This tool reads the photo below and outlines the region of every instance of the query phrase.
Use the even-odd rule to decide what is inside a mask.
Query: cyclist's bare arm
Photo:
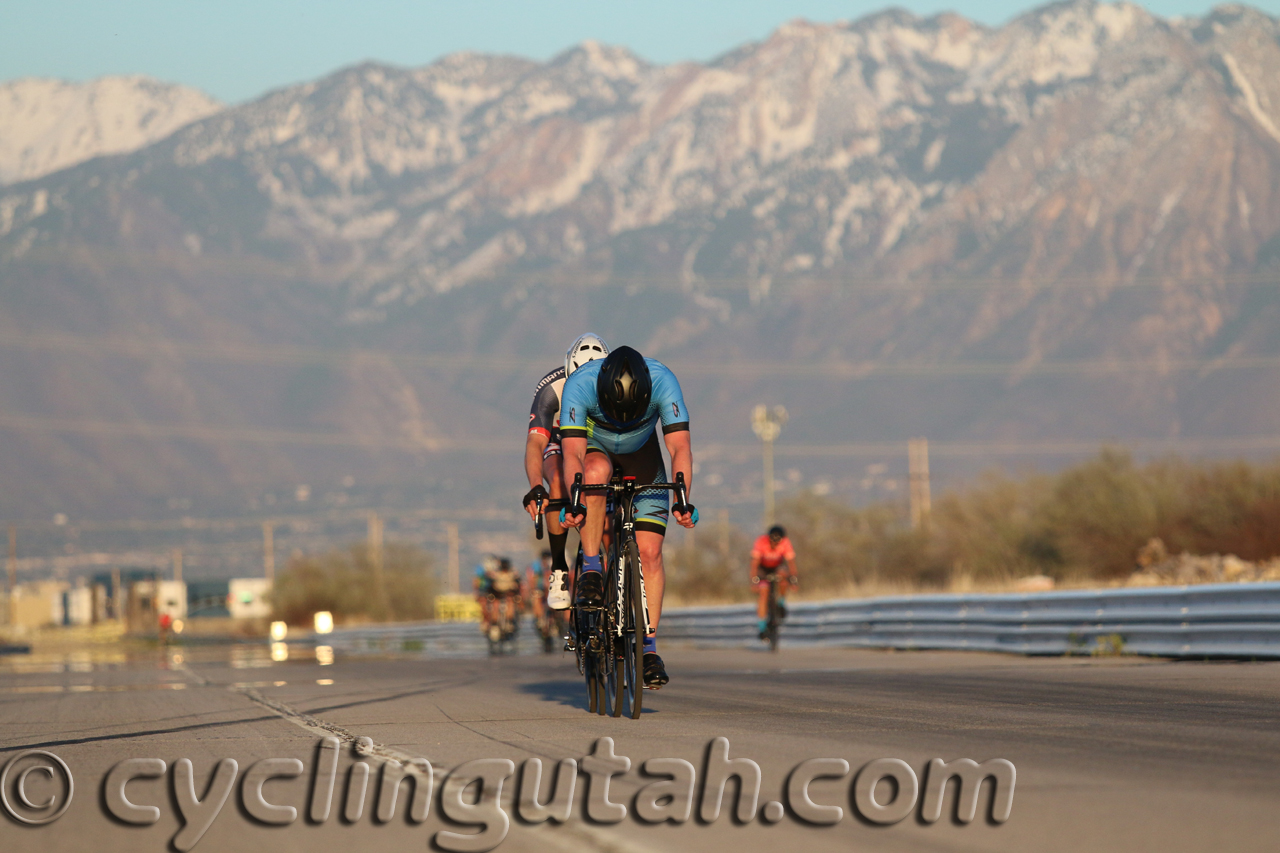
[[[673,482],[677,474],[683,474],[686,487],[686,494],[691,493],[692,481],[692,457],[690,432],[686,429],[665,434],[664,438],[671,462]],[[673,512],[672,517],[683,527],[692,528],[694,525],[691,513],[678,513]],[[571,478],[566,466],[566,480],[570,482]]]
[[[753,584],[759,583],[760,577],[760,558],[759,554],[753,552],[751,556],[750,569],[750,577]]]
[[[562,436],[563,478],[566,485],[573,483],[577,475],[584,472],[587,439],[583,437]],[[585,520],[585,515],[573,515],[566,509],[565,527],[577,528]]]
[[[542,455],[549,443],[549,437],[538,432],[530,431],[527,436],[524,464],[530,489],[543,484],[543,462]],[[525,507],[531,518],[535,518],[537,510],[535,501]]]

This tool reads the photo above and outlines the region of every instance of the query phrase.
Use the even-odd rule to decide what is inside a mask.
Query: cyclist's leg
[[[668,521],[670,493],[666,491],[640,492],[634,502],[636,539],[642,565],[650,617],[651,627],[656,629],[661,615],[665,578],[662,550]],[[625,475],[635,476],[638,483],[651,483],[666,482],[666,472],[656,432],[638,452],[617,457]],[[650,641],[646,648],[653,648]]]
[[[645,594],[648,605],[651,631],[648,636],[654,636],[660,619],[665,585],[665,577],[662,552],[665,533],[656,533],[651,529],[642,529],[637,521],[636,539],[642,567],[645,586]]]
[[[643,641],[644,657],[643,683],[646,688],[659,689],[670,681],[657,648],[657,630],[661,615],[665,583],[665,575],[662,554],[664,534],[656,531],[652,520],[648,518],[637,518],[635,536],[642,567],[650,630]]]
[[[567,530],[560,524],[558,511],[552,511],[545,514],[551,557],[551,566],[546,580],[550,597],[549,604],[560,610],[568,609],[571,598],[565,549],[567,541]],[[562,470],[563,455],[559,444],[554,442],[549,444],[543,458],[543,476],[548,486],[548,492],[553,501],[565,498]]]
[[[762,571],[761,578],[761,582],[758,586],[758,602],[757,613],[758,619],[763,620],[767,619],[767,615],[769,586],[765,575]]]
[[[548,445],[543,457],[543,476],[548,488],[548,493],[552,499],[559,500],[565,497],[565,492],[562,474],[562,456],[559,445]],[[548,513],[545,517],[548,534],[553,537],[561,536],[565,535],[565,529],[560,525],[558,513]],[[558,555],[563,563],[563,541]],[[557,555],[556,548],[552,547],[553,561]]]
[[[584,557],[599,557],[605,521],[605,507],[606,499],[603,492],[585,493],[582,500],[587,509],[587,517],[580,529],[580,535]],[[584,484],[598,485],[607,483],[612,475],[613,465],[609,455],[601,449],[589,446],[584,461]]]

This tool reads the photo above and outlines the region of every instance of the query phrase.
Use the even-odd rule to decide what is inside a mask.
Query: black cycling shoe
[[[643,674],[644,686],[647,689],[657,690],[669,682],[669,678],[667,674],[661,657],[655,652],[644,652],[644,670]]]
[[[576,595],[576,606],[581,609],[599,609],[603,606],[604,590],[603,576],[602,572],[593,571],[591,572],[582,572],[577,582]]]

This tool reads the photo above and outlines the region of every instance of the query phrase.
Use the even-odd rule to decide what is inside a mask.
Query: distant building
[[[270,580],[263,578],[240,578],[229,581],[229,594],[227,600],[227,607],[233,619],[268,619],[272,613],[269,597],[272,585]]]
[[[47,580],[17,585],[9,597],[9,618],[11,626],[20,629],[34,629],[63,624],[64,616],[63,592],[69,587],[64,581]]]

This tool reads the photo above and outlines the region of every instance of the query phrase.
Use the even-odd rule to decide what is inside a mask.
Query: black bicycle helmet
[[[786,530],[780,525],[774,525],[767,531],[770,538],[782,539],[786,537]]]
[[[597,379],[597,395],[600,408],[605,417],[616,426],[625,426],[635,423],[645,414],[651,400],[652,384],[648,366],[643,356],[631,347],[621,346],[611,352],[603,361]]]

